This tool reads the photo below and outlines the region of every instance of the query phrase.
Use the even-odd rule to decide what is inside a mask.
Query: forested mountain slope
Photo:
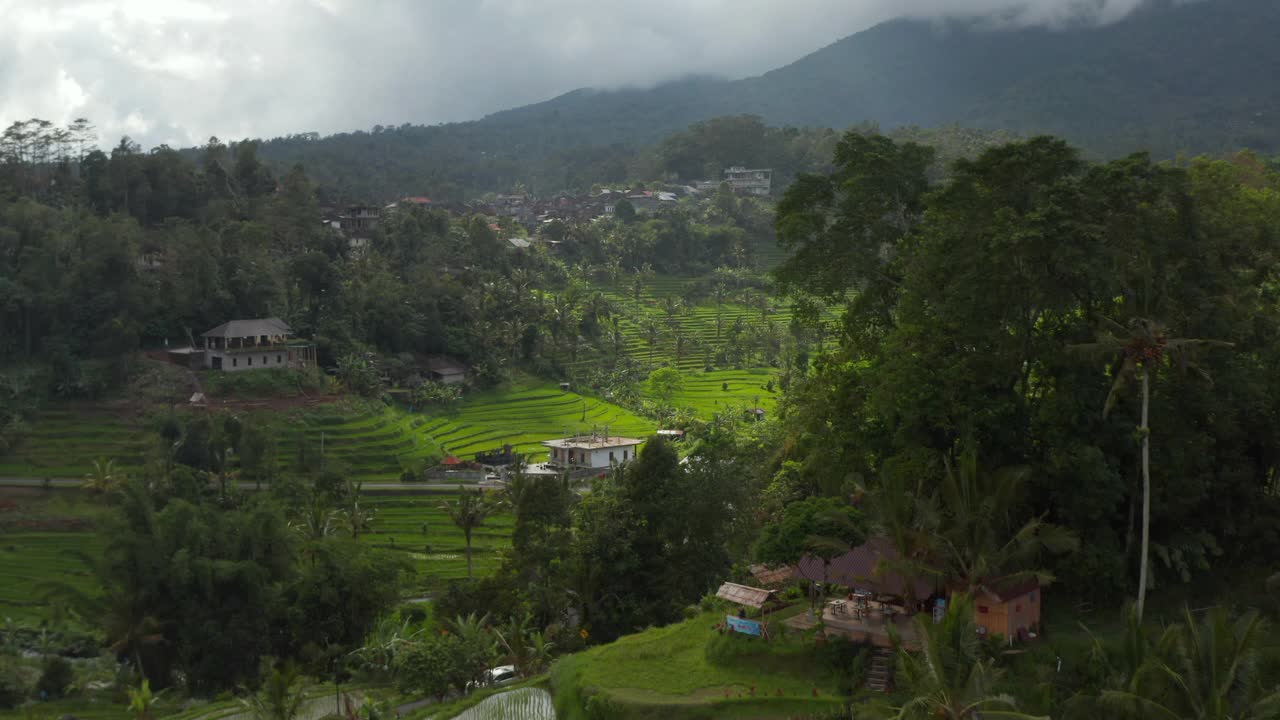
[[[903,20],[886,23],[851,36],[765,75],[733,81],[696,76],[648,89],[578,90],[544,102],[497,113],[478,121],[430,127],[408,125],[332,136],[278,139],[264,144],[263,158],[280,163],[303,162],[320,184],[353,195],[391,195],[402,192],[421,192],[450,197],[525,183],[543,192],[644,176],[643,170],[662,169],[636,151],[691,123],[725,115],[754,114],[773,126],[844,128],[869,121],[882,127],[950,125],[1060,135],[1096,156],[1114,156],[1145,148],[1160,156],[1251,148],[1268,155],[1280,151],[1280,95],[1271,79],[1280,74],[1280,46],[1272,41],[1280,16],[1280,4],[1272,0],[1208,0],[1187,4],[1158,0],[1120,22],[1099,28],[992,30],[990,21],[936,23]]]

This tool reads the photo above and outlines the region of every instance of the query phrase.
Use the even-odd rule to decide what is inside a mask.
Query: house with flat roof
[[[637,449],[643,441],[638,439],[592,433],[592,434],[546,441],[541,443],[550,449],[549,466],[569,470],[592,469],[607,469],[635,458]]]
[[[279,318],[261,318],[228,321],[200,335],[202,361],[200,365],[209,369],[231,371],[280,368],[304,368],[315,364],[314,346],[306,341],[294,338],[291,328]]]

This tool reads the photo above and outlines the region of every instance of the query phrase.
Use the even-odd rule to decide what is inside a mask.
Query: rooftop
[[[291,328],[284,322],[278,318],[263,318],[259,319],[230,320],[202,334],[202,337],[242,338],[266,336],[287,335],[293,334]]]
[[[428,371],[444,375],[463,374],[467,371],[466,365],[444,356],[429,356],[424,360]]]
[[[831,561],[826,574],[825,581],[848,587],[866,589],[878,594],[905,596],[909,588],[916,599],[928,598],[935,590],[935,585],[930,579],[922,577],[908,578],[888,570],[894,565],[900,565],[900,556],[886,537],[871,537],[866,543]],[[796,568],[796,576],[818,582],[824,581],[822,560],[811,556],[805,556]]]
[[[546,441],[542,441],[543,445],[551,448],[572,449],[598,449],[620,447],[637,446],[643,442],[638,439],[615,436],[591,435],[585,435]]]
[[[771,590],[750,587],[730,582],[726,582],[717,590],[716,597],[744,606],[759,609],[774,596],[775,592]]]

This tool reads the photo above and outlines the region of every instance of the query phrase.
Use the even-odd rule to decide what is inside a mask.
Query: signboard
[[[764,634],[762,623],[730,615],[726,617],[726,624],[730,631],[756,636],[763,636]]]

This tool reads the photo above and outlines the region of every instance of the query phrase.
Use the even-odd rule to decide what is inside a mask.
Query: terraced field
[[[525,381],[515,386],[487,392],[468,398],[455,414],[431,418],[421,429],[444,451],[461,457],[510,444],[519,452],[542,453],[541,441],[605,427],[614,435],[645,437],[655,430],[654,423],[620,407],[592,397],[560,390],[558,385],[541,381]]]
[[[703,372],[684,375],[684,390],[675,396],[674,401],[677,407],[694,409],[699,417],[707,418],[725,409],[740,408],[762,408],[768,413],[774,410],[780,392],[776,386],[776,371],[769,369],[752,369]],[[768,390],[772,381],[774,390]]]
[[[23,440],[13,452],[0,456],[0,476],[53,477],[79,477],[90,471],[94,461],[103,458],[115,459],[117,466],[141,467],[147,443],[143,423],[138,419],[105,409],[60,409],[43,412],[25,434]]]
[[[683,372],[703,370],[706,356],[714,357],[727,341],[728,332],[739,319],[745,328],[759,328],[772,324],[778,333],[785,334],[792,318],[789,303],[770,298],[768,312],[727,301],[718,307],[714,301],[684,306],[678,314],[668,317],[663,304],[669,297],[683,301],[696,279],[664,276],[648,280],[638,299],[631,288],[623,284],[599,286],[605,296],[621,310],[622,318],[620,325],[625,338],[624,351],[632,357],[647,364],[675,366]],[[651,349],[646,329],[649,320],[655,321],[661,331]],[[579,364],[590,363],[592,359],[582,359]],[[681,348],[680,338],[685,338]]]
[[[370,496],[364,504],[375,511],[371,533],[361,537],[362,541],[372,546],[399,553],[414,567],[416,574],[412,584],[415,595],[430,593],[443,588],[448,580],[467,577],[464,537],[450,521],[441,505],[456,498],[457,492],[442,492],[438,494],[403,496]],[[474,577],[492,575],[500,563],[502,551],[509,548],[513,522],[511,515],[504,513],[490,517],[484,526],[473,531],[472,541]]]
[[[82,562],[66,551],[73,549],[93,554],[98,546],[98,540],[94,532],[78,531],[74,532],[11,532],[0,535],[0,617],[33,624],[49,616],[49,605],[42,600],[41,584],[54,581],[88,589],[94,581]]]

